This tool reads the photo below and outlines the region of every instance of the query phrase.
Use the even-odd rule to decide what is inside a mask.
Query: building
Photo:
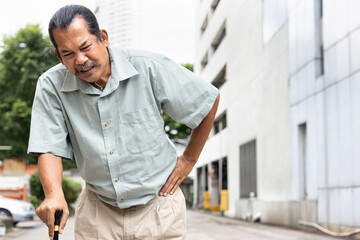
[[[174,0],[170,1],[166,0],[96,0],[97,10],[96,14],[100,27],[108,30],[111,45],[126,48],[133,48],[147,50],[162,53],[173,59],[176,63],[193,63],[194,59],[195,45],[195,28],[194,24],[195,16],[194,8],[195,4],[193,0]]]
[[[359,60],[360,52],[360,18],[357,13],[360,9],[360,2],[355,0],[204,0],[197,0],[197,7],[195,72],[221,90],[221,101],[210,137],[196,166],[195,199],[196,205],[213,211],[224,211],[225,215],[244,219],[258,217],[264,222],[300,228],[299,221],[303,221],[338,227],[360,227],[360,207],[355,203],[360,202],[360,178],[355,169],[360,169],[359,150],[355,147],[360,141],[360,127],[356,124],[360,114],[358,97],[360,90]]]
[[[359,106],[360,80],[359,72],[360,68],[359,56],[360,52],[360,2],[355,0],[314,0],[310,1],[289,1],[289,76],[291,119],[291,133],[292,199],[304,203],[314,202],[310,204],[312,212],[316,212],[316,220],[323,225],[360,227],[360,178],[356,170],[360,168],[360,149],[356,147],[360,142],[360,110]]]

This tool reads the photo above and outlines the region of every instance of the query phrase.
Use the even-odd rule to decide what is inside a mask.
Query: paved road
[[[336,240],[334,239],[340,240],[341,238],[330,237],[323,234],[317,234],[299,231],[278,227],[255,223],[251,223],[233,219],[200,212],[188,211],[187,217],[188,219],[188,225],[187,227],[189,236],[189,240]]]
[[[323,235],[324,234],[314,234],[277,227],[260,224],[254,224],[237,220],[200,212],[188,211],[187,216],[188,240],[269,240],[341,240],[345,238],[335,238]],[[19,223],[17,228],[15,228],[13,233],[9,234],[4,238],[0,238],[0,240],[46,240],[48,239],[46,226],[38,220],[36,221]],[[73,218],[69,218],[67,225],[60,239],[69,240],[73,240],[74,238],[73,232],[74,220]]]
[[[49,240],[49,238],[47,232],[47,228],[45,224],[44,224],[39,220],[34,220],[36,221],[22,222],[18,223],[17,227],[12,230],[14,231],[8,234],[3,238],[0,237],[0,240]],[[74,238],[74,218],[72,217],[70,218],[69,218],[65,229],[60,239],[69,240],[73,240]]]

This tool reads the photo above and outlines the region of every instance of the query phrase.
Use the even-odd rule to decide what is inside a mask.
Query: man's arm
[[[177,164],[159,193],[160,196],[167,196],[170,192],[171,196],[176,190],[180,184],[188,175],[191,171],[198,159],[212,127],[215,116],[220,98],[220,94],[219,94],[210,111],[206,117],[202,121],[199,126],[193,129],[187,145],[182,155],[178,156],[177,160]]]
[[[41,204],[36,210],[37,214],[40,218],[47,226],[49,231],[49,235],[50,239],[53,239],[54,231],[54,217],[55,211],[59,209],[63,209],[63,215],[61,219],[59,233],[62,233],[69,215],[69,211],[67,203],[66,203],[62,188],[62,176],[63,170],[62,165],[61,158],[54,155],[50,153],[41,154],[38,159],[38,169],[39,175],[44,191],[45,195],[45,199]]]

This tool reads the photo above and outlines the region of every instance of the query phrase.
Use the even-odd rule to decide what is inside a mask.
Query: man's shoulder
[[[70,71],[62,64],[60,63],[52,67],[45,72],[40,76],[40,79],[49,78],[53,80],[58,80],[56,79],[63,80],[60,78],[66,76],[66,74]]]
[[[56,88],[61,87],[63,82],[69,71],[63,64],[60,63],[52,67],[45,72],[39,77],[38,81],[44,86],[50,84],[56,87]]]
[[[122,53],[129,61],[134,62],[154,61],[160,62],[165,57],[163,54],[146,50],[137,49],[127,48],[121,48],[120,50]]]

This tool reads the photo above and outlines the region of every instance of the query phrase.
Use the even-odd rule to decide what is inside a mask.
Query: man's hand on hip
[[[63,195],[62,196],[60,195],[61,196],[51,197],[46,197],[44,201],[41,204],[36,210],[37,215],[38,215],[43,222],[47,225],[49,233],[49,236],[50,240],[52,240],[54,236],[54,228],[55,214],[56,210],[61,209],[63,209],[63,214],[60,221],[59,231],[60,235],[62,233],[67,221],[69,215],[69,211],[68,206]]]
[[[177,163],[174,169],[168,178],[166,182],[162,188],[159,193],[160,196],[164,196],[165,198],[168,194],[172,195],[176,190],[184,179],[188,176],[192,169],[195,164],[195,162],[188,159],[183,155],[179,155],[177,159]]]

